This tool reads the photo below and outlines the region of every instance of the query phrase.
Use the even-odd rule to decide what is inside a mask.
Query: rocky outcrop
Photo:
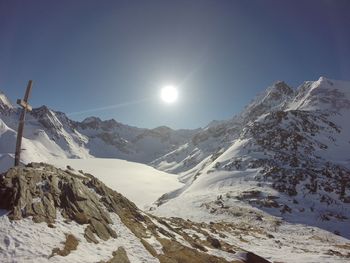
[[[4,174],[0,180],[0,207],[10,211],[9,218],[16,220],[32,216],[34,222],[41,222],[54,223],[58,210],[68,220],[73,220],[81,224],[90,224],[87,228],[87,240],[92,241],[96,241],[91,233],[94,233],[103,240],[107,240],[111,237],[117,237],[116,233],[109,226],[111,220],[105,208],[100,204],[98,195],[87,185],[91,185],[91,178],[85,175],[74,174],[68,170],[64,171],[56,168],[52,166],[43,164],[32,163],[25,167],[14,167]]]

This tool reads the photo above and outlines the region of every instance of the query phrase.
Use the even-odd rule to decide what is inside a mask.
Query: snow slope
[[[29,218],[18,221],[11,221],[5,216],[0,216],[0,248],[1,262],[13,262],[11,263],[34,262],[42,263],[49,262],[58,262],[93,263],[110,259],[113,252],[119,247],[123,246],[131,262],[140,263],[147,262],[158,263],[160,262],[148,252],[137,237],[123,224],[117,215],[111,214],[113,221],[112,228],[120,238],[106,241],[99,239],[99,244],[89,243],[84,237],[84,226],[73,221],[68,223],[58,212],[54,230],[49,228],[46,223],[35,223]],[[48,256],[52,253],[52,249],[58,246],[65,241],[65,236],[67,233],[72,234],[79,239],[79,249],[64,257],[60,256],[55,256],[49,259]]]
[[[61,157],[61,158],[66,156],[66,152],[51,140],[48,137],[46,133],[42,130],[35,130],[30,127],[26,127],[26,136],[22,140],[22,146],[21,161],[24,163],[35,161],[46,161],[50,158],[51,154],[56,157]],[[1,118],[0,121],[0,172],[4,172],[13,165],[14,159],[14,148],[15,150],[17,132],[13,129],[7,126]]]
[[[160,196],[166,192],[174,190],[183,186],[183,184],[179,182],[176,175],[166,173],[155,169],[149,166],[142,164],[123,160],[113,159],[90,158],[88,159],[61,159],[58,158],[47,161],[56,166],[64,169],[68,165],[77,171],[82,170],[92,174],[102,181],[111,188],[119,192],[135,203],[139,208],[143,209],[149,206],[157,200]]]

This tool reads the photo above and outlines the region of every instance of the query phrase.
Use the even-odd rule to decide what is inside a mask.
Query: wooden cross
[[[22,109],[19,121],[17,136],[16,146],[15,157],[15,161],[14,165],[17,166],[20,164],[20,159],[21,147],[23,132],[24,125],[26,112],[32,110],[32,108],[28,103],[29,96],[32,88],[32,80],[29,80],[24,97],[24,99],[18,99],[16,103],[22,107]]]

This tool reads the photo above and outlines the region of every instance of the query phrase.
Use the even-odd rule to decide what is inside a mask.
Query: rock
[[[33,212],[34,212],[33,219],[34,222],[39,223],[45,221],[45,212],[43,204],[39,202],[37,202],[32,204]]]
[[[118,238],[118,236],[116,232],[108,225],[106,225],[106,227],[109,233],[112,238]]]
[[[50,257],[52,257],[56,255],[65,256],[67,256],[72,250],[76,250],[78,246],[79,243],[77,239],[74,235],[70,234],[69,234],[67,235],[66,236],[66,240],[63,249],[55,248],[52,251],[52,253]]]
[[[118,250],[113,252],[113,257],[112,259],[107,262],[109,263],[130,263],[130,262],[126,253],[125,249],[122,247],[118,247]]]
[[[164,254],[159,255],[159,261],[163,263],[189,263],[193,262],[193,263],[197,262],[204,263],[229,263],[225,259],[219,258],[215,256],[211,255],[198,251],[198,249],[194,249],[184,246],[176,241],[172,241],[168,239],[162,239],[161,242],[163,249]]]
[[[85,239],[90,243],[95,243],[95,244],[99,243],[94,234],[91,225],[89,225],[85,228],[84,235]]]
[[[208,235],[207,240],[214,248],[221,248],[221,244],[219,240],[210,236],[209,237]]]
[[[52,197],[51,194],[47,194],[49,195],[44,195],[43,200],[42,198],[46,217],[47,217],[48,221],[53,221],[56,217],[56,210],[54,202]]]
[[[58,178],[56,176],[52,176],[52,175],[48,177],[51,183],[51,193],[53,196],[57,196],[57,195],[61,194],[61,190],[59,189],[58,182]]]
[[[158,232],[167,237],[171,238],[175,238],[175,235],[171,233],[160,227],[158,228]]]
[[[262,216],[258,215],[257,214],[255,219],[258,221],[263,221],[263,220]]]
[[[78,212],[74,214],[74,219],[77,223],[81,224],[85,224],[89,223],[89,218],[82,212]]]
[[[270,262],[259,256],[251,252],[247,252],[246,256],[246,260],[243,262],[248,263],[270,263]]]
[[[285,212],[291,213],[292,211],[292,210],[289,206],[285,205],[284,204],[282,210],[281,208],[281,213],[287,213]]]
[[[279,206],[278,202],[277,202],[273,199],[265,199],[261,201],[261,204],[262,206],[270,208],[271,207],[278,208]]]
[[[104,224],[97,220],[93,218],[91,218],[90,221],[90,223],[92,227],[92,231],[97,234],[97,236],[101,238],[101,239],[105,241],[109,239],[110,238],[110,234],[107,228]]]
[[[201,250],[199,251],[207,252],[208,251],[205,247],[200,244],[196,242],[192,242],[190,243],[192,247]]]
[[[152,245],[149,244],[146,240],[142,238],[141,241],[141,242],[143,245],[148,251],[152,256],[156,257],[158,254],[157,252]]]

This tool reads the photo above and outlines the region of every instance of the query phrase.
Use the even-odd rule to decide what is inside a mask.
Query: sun
[[[169,103],[173,103],[177,100],[178,96],[178,91],[176,87],[171,85],[170,85],[163,87],[161,90],[161,98],[164,102]]]

